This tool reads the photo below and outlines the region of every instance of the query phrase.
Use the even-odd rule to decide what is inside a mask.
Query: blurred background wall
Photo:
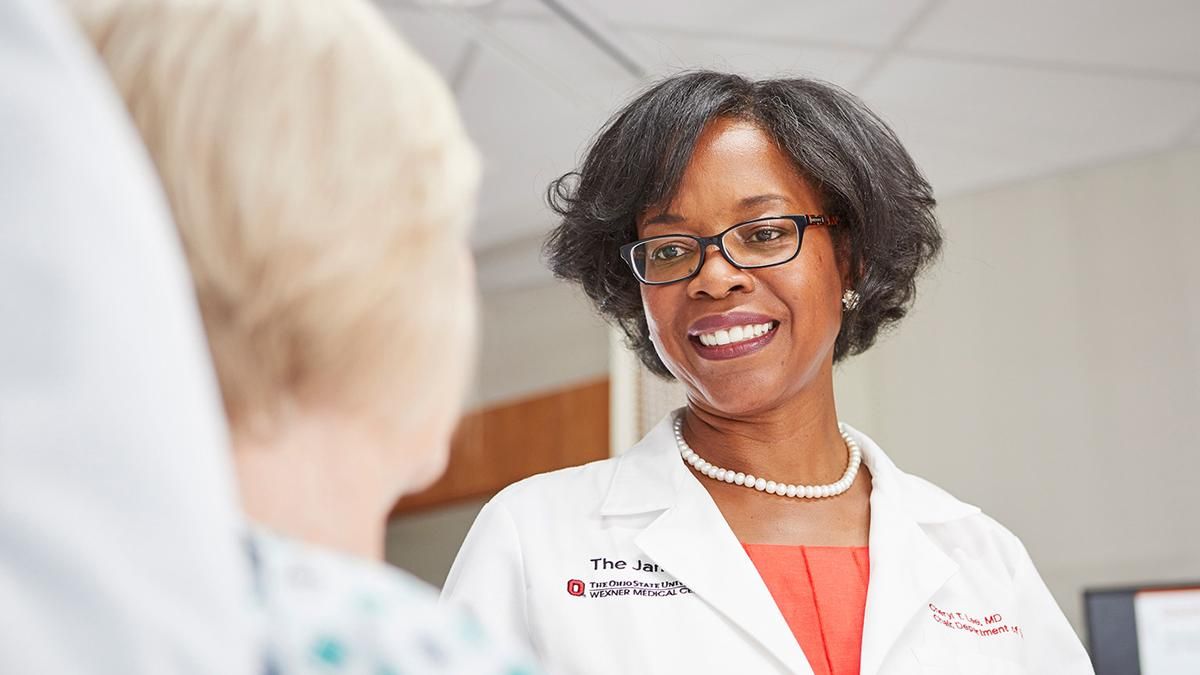
[[[475,244],[484,309],[480,373],[451,473],[471,471],[468,460],[518,473],[619,449],[642,422],[628,424],[626,414],[645,385],[628,386],[627,361],[577,292],[554,281],[539,260],[540,241],[555,221],[543,202],[546,182],[569,170],[608,114],[651,79],[684,67],[714,67],[758,76],[801,74],[831,80],[859,94],[895,128],[934,184],[947,241],[943,261],[926,277],[912,315],[873,349],[838,370],[839,410],[844,419],[873,435],[901,465],[986,510],[1023,539],[1067,615],[1082,632],[1081,590],[1099,585],[1200,580],[1200,504],[1194,480],[1200,473],[1200,270],[1200,40],[1200,4],[1184,0],[991,2],[981,0],[701,1],[502,0],[465,4],[380,1],[398,28],[452,83],[487,164]],[[440,584],[474,515],[496,487],[449,477],[429,501],[401,504],[390,528],[388,559]],[[584,430],[556,422],[565,407],[603,395],[604,386],[615,407],[589,411]],[[559,453],[537,443],[547,434],[576,434]],[[505,421],[529,416],[524,439]]]

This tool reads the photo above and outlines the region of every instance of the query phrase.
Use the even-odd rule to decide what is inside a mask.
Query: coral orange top
[[[742,544],[757,569],[809,661],[815,675],[832,675],[855,674],[859,673],[863,622],[869,574],[868,547],[838,547]]]

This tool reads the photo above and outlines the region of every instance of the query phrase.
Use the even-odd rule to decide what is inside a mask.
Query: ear
[[[863,261],[855,259],[849,228],[840,225],[832,232],[835,256],[843,289],[853,289],[862,278],[865,271]]]

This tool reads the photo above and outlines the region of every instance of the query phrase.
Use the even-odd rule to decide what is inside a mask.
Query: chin
[[[750,394],[744,389],[729,386],[725,381],[712,388],[703,388],[698,392],[701,397],[701,403],[714,411],[730,417],[748,417],[775,407],[786,398],[781,392],[770,393],[761,389],[756,393]]]
[[[734,362],[726,362],[720,367],[714,368],[708,363],[702,363],[679,379],[684,382],[698,402],[716,412],[732,417],[751,417],[757,414],[775,409],[793,399],[820,377],[821,359],[813,359],[806,366],[799,366],[782,364],[777,361],[769,363],[759,363],[747,368],[729,368]]]

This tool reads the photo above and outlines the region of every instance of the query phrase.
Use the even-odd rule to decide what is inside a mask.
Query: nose
[[[704,263],[696,275],[688,282],[688,293],[691,298],[698,299],[705,297],[713,299],[722,299],[735,292],[751,292],[754,287],[754,279],[748,272],[732,265],[724,256],[716,245],[710,245],[706,251]]]

